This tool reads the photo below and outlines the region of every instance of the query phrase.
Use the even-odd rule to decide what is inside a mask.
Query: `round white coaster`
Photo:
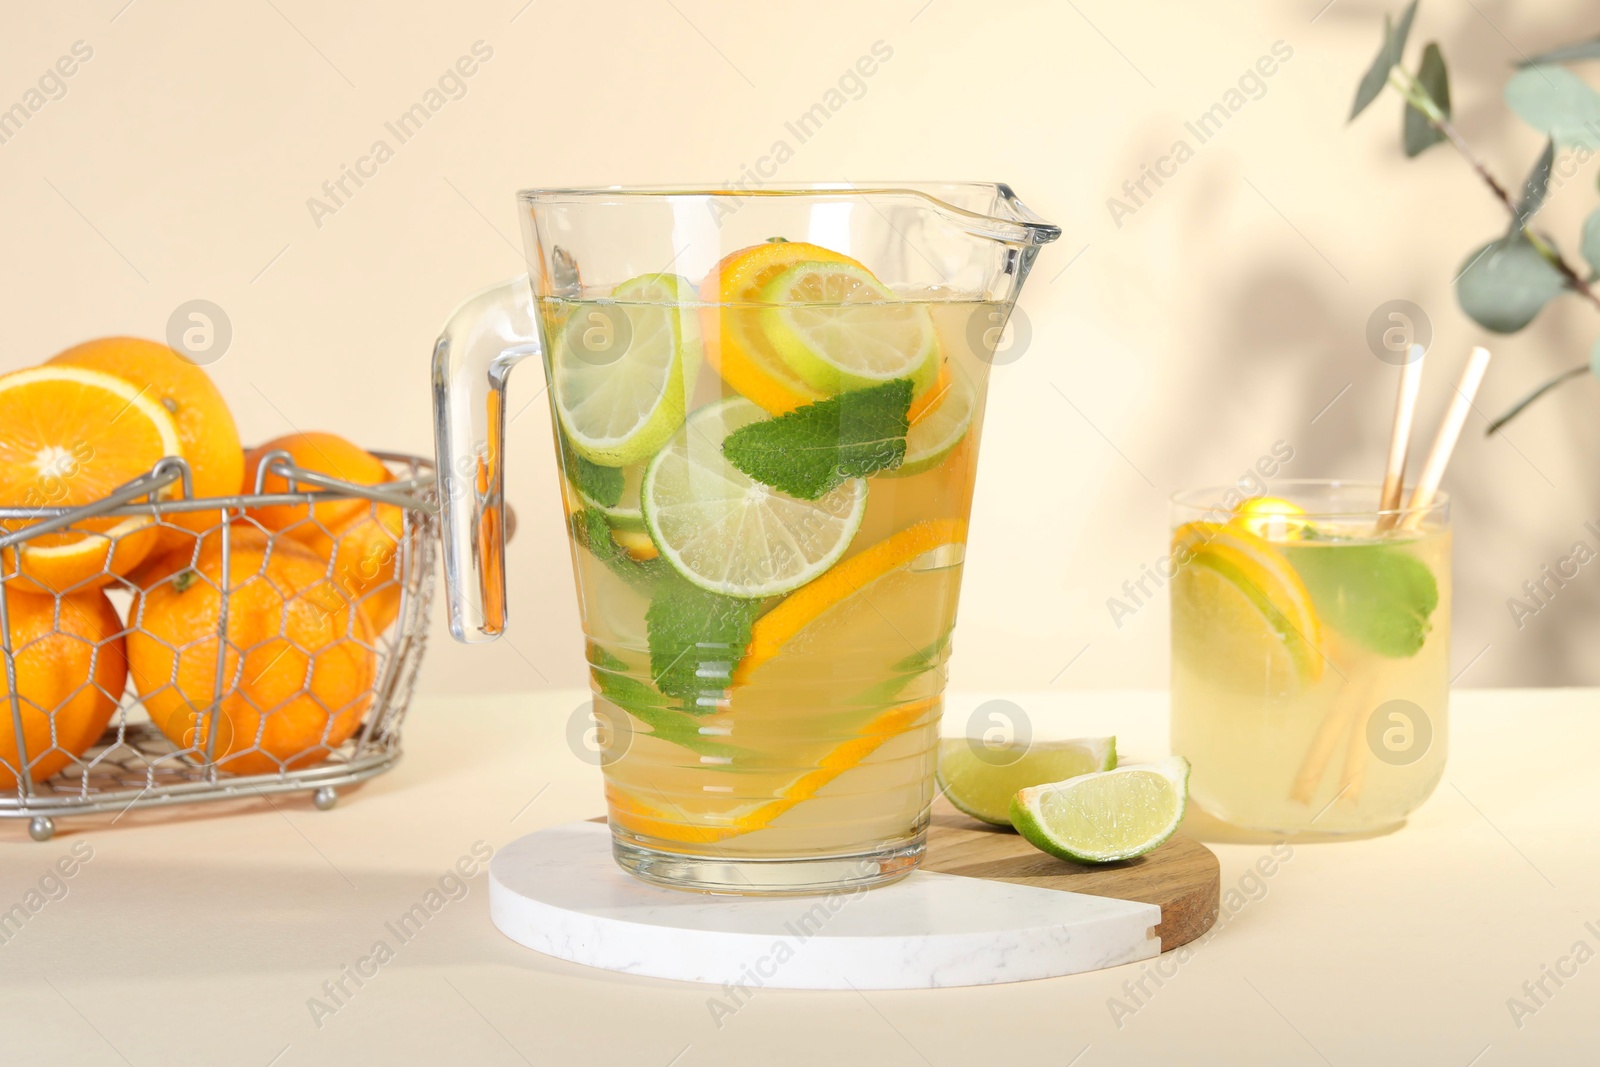
[[[754,898],[684,892],[649,885],[623,872],[612,859],[610,830],[603,824],[584,822],[552,827],[521,838],[500,849],[490,864],[490,912],[495,926],[517,943],[567,961],[620,972],[746,988],[901,989],[991,984],[1060,976],[1157,956],[1161,943],[1152,935],[1161,915],[1156,905],[922,871],[887,887],[822,896]]]

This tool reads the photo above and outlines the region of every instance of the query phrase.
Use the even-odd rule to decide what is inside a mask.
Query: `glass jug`
[[[452,317],[434,347],[433,380],[451,631],[459,641],[490,641],[505,629],[504,392],[509,370],[529,355],[544,362],[616,860],[641,879],[678,888],[745,894],[815,893],[880,884],[908,874],[920,861],[932,798],[942,696],[959,589],[988,376],[1002,332],[1040,246],[1060,236],[1001,184],[917,184],[863,187],[844,184],[762,189],[569,189],[524,191],[517,196],[531,273],[471,297]]]

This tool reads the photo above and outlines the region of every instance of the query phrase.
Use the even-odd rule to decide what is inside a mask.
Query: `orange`
[[[404,528],[404,517],[400,508],[388,504],[364,502],[364,509],[326,533],[311,524],[312,535],[300,541],[322,558],[332,563],[335,584],[348,599],[360,605],[376,634],[383,631],[398,617],[401,595],[398,563]]]
[[[4,591],[16,664],[17,686],[31,781],[43,781],[83,754],[101,737],[116,711],[125,686],[127,671],[122,622],[107,597],[99,588],[61,597],[57,613],[57,598],[17,591],[8,586]],[[19,756],[6,676],[0,673],[0,788],[16,787]]]
[[[222,573],[220,536],[202,542],[193,565],[139,595],[134,604],[128,650],[130,674],[153,723],[172,741],[200,760],[210,744],[219,769],[236,774],[266,774],[318,763],[355,732],[372,700],[377,664],[370,625],[328,578],[328,564],[307,549],[281,537],[273,539],[247,526],[230,529],[230,565],[226,578]],[[229,592],[221,701],[215,679],[222,586]]]
[[[818,245],[802,242],[770,241],[734,252],[717,262],[700,286],[703,343],[707,362],[716,369],[728,385],[775,416],[826,397],[792,371],[766,339],[754,308],[762,288],[784,271],[801,262],[843,263],[866,269],[851,258]]]
[[[385,630],[398,614],[401,588],[395,579],[404,519],[398,507],[357,499],[312,504],[251,509],[247,514],[269,530],[279,530],[333,563],[335,583],[349,598],[362,604],[375,631]],[[314,432],[284,436],[253,449],[246,458],[245,492],[254,492],[256,473],[268,452],[279,450],[288,451],[297,467],[361,485],[383,484],[393,478],[381,460],[343,438],[330,433]],[[263,484],[268,493],[289,491],[286,480],[270,473]]]
[[[108,373],[137,387],[172,414],[181,444],[181,454],[190,467],[193,493],[196,498],[226,496],[237,494],[244,463],[238,430],[228,406],[206,372],[178,352],[159,342],[130,337],[111,337],[89,341],[66,350],[49,360],[50,364],[77,366]],[[193,543],[193,533],[215,528],[222,520],[219,510],[172,512],[162,518],[170,527],[161,530],[164,548]]]
[[[359,485],[376,485],[392,480],[387,467],[374,456],[338,435],[325,432],[304,432],[280,437],[254,448],[246,455],[242,492],[255,493],[258,469],[269,452],[286,451],[297,467]],[[310,542],[349,522],[371,505],[364,499],[344,499],[314,504],[277,505],[251,509],[246,513],[268,530],[285,532],[290,538]],[[265,492],[271,494],[289,493],[290,489],[286,479],[270,472],[262,484]]]
[[[121,378],[83,367],[49,365],[0,376],[0,506],[43,509],[81,505],[97,501],[113,489],[148,472],[162,458],[181,454],[181,440],[174,418],[155,398]],[[26,591],[60,593],[98,587],[131,570],[154,549],[160,532],[149,516],[90,518],[71,530],[38,535],[16,550],[6,550],[0,564],[8,578]],[[0,527],[12,531],[30,524],[25,520],[6,520]],[[163,495],[178,496],[176,487]]]

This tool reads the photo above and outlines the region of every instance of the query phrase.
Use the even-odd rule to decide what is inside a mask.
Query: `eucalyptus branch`
[[[1509,409],[1489,424],[1485,435],[1492,435],[1526,408],[1545,394],[1568,380],[1585,375],[1590,371],[1590,365],[1586,362],[1562,372],[1543,384],[1515,404]]]
[[[1526,225],[1518,206],[1508,191],[1489,171],[1422,84],[1400,65],[1390,68],[1388,81],[1452,146],[1473,169],[1505,207],[1529,243],[1561,275],[1566,286],[1600,309],[1600,298],[1584,277],[1551,245]]]

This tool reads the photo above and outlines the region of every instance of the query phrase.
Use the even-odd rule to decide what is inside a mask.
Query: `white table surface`
[[[1220,855],[1225,896],[1245,903],[1187,958],[1139,963],[1083,975],[1006,986],[876,993],[758,990],[731,1013],[713,1011],[714,988],[610,974],[543,957],[515,945],[489,925],[483,873],[428,898],[457,863],[540,827],[600,812],[599,772],[570,751],[565,732],[580,692],[418,701],[407,725],[407,759],[324,814],[303,798],[66,821],[54,841],[32,843],[20,822],[0,825],[0,912],[25,899],[62,857],[93,852],[0,950],[0,1064],[293,1066],[306,1064],[799,1065],[1149,1064],[1153,1063],[1491,1065],[1600,1063],[1600,690],[1496,691],[1456,693],[1446,781],[1401,832],[1360,841],[1294,844],[1292,856],[1257,883],[1248,873],[1272,846],[1197,822],[1189,828]],[[1116,732],[1125,760],[1165,752],[1164,692],[957,694],[946,715],[958,724],[980,700],[1003,694],[1027,709],[1038,737]],[[359,965],[373,974],[315,1019],[309,1000]],[[415,904],[438,906],[403,943],[389,926]],[[381,939],[393,958],[361,965]]]

